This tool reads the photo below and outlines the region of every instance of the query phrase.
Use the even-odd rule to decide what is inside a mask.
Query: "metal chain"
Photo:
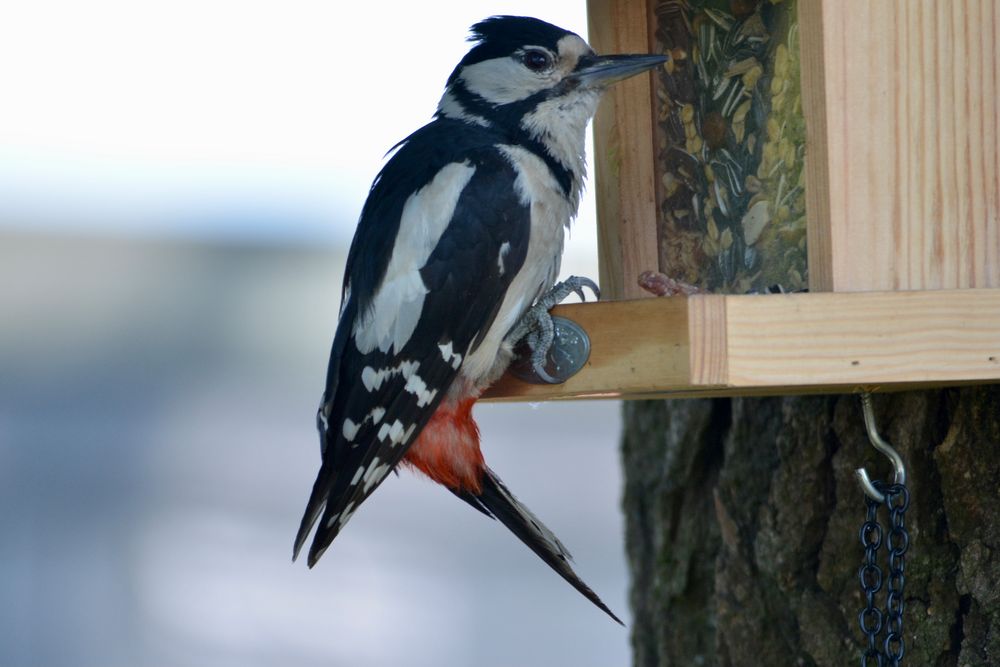
[[[905,527],[905,514],[910,502],[908,490],[901,484],[892,484],[885,489],[885,504],[889,510],[890,518],[890,526],[887,538],[887,549],[889,556],[889,577],[887,582],[886,619],[887,634],[882,649],[889,667],[900,667],[905,649],[903,630],[905,571],[905,555],[909,546],[909,535]]]
[[[909,505],[909,493],[903,484],[887,485],[876,481],[872,483],[884,497],[884,505],[888,508],[890,520],[886,546],[889,559],[889,576],[886,584],[887,592],[885,612],[877,606],[874,600],[883,587],[883,573],[877,562],[878,551],[883,541],[883,528],[878,522],[877,513],[881,503],[866,496],[866,519],[861,528],[859,535],[864,551],[864,559],[858,575],[865,605],[858,617],[859,626],[868,643],[861,655],[860,667],[900,667],[905,651],[903,631],[905,572],[905,555],[909,546],[909,536],[905,526],[905,513]],[[884,628],[887,632],[880,647],[878,640]]]
[[[882,628],[883,618],[881,610],[875,605],[875,596],[881,590],[883,583],[882,571],[877,563],[877,554],[882,542],[883,533],[882,528],[877,519],[877,513],[880,503],[866,496],[866,519],[860,531],[860,541],[865,550],[864,561],[859,571],[859,580],[866,604],[858,617],[859,626],[867,639],[867,646],[861,657],[861,667],[877,666],[882,667],[884,663],[881,653],[878,649],[877,640]],[[880,481],[874,483],[877,487],[881,485]]]

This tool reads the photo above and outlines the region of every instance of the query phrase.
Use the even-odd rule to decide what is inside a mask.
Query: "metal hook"
[[[894,484],[906,484],[906,472],[904,463],[900,455],[891,445],[881,438],[876,428],[872,405],[872,400],[870,392],[863,392],[861,398],[865,424],[870,442],[876,449],[889,458],[893,465],[894,471]],[[865,494],[872,499],[880,503],[885,502],[885,497],[873,484],[865,468],[859,468],[854,471]]]

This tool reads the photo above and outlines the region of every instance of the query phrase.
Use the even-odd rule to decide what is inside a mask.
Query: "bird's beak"
[[[601,56],[597,55],[582,56],[570,77],[576,80],[580,86],[589,87],[605,87],[617,82],[653,68],[669,60],[667,55],[630,54]]]

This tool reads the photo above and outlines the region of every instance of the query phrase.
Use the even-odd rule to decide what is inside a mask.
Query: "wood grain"
[[[591,338],[591,355],[584,368],[562,385],[530,385],[507,375],[489,390],[487,397],[493,399],[537,400],[573,398],[618,398],[623,391],[638,393],[657,393],[663,385],[673,386],[685,384],[690,376],[687,319],[687,302],[683,299],[639,300],[562,305],[554,309],[553,313],[571,319],[583,327]]]
[[[729,383],[734,386],[768,386],[808,384],[834,386],[869,385],[964,380],[988,381],[1000,379],[1000,290],[959,290],[844,294],[826,293],[727,298],[727,343]]]
[[[799,0],[803,72],[803,102],[808,128],[807,204],[809,213],[810,287],[815,291],[909,290],[966,287],[1000,287],[1000,103],[997,98],[1000,67],[1000,8],[995,0],[878,0]]]
[[[729,383],[728,335],[726,298],[721,295],[705,295],[688,300],[688,335],[691,373],[688,381],[693,385],[724,386]],[[692,346],[689,341],[698,341]]]
[[[594,166],[597,201],[601,292],[609,299],[634,299],[652,296],[637,287],[636,280],[643,271],[658,269],[654,175],[652,84],[648,73],[619,83],[605,93],[594,121],[595,147]],[[646,3],[629,0],[591,0],[588,4],[590,43],[598,53],[648,53],[651,42]]]
[[[580,323],[591,337],[592,357],[582,371],[562,385],[531,385],[506,376],[485,395],[486,400],[539,400],[581,398],[625,398],[852,391],[863,385],[900,389],[962,383],[1000,381],[1000,288],[903,292],[825,293],[749,296],[705,295],[559,306],[554,312]]]

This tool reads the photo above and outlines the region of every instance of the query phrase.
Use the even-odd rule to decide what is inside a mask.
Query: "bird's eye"
[[[522,61],[525,66],[532,71],[539,72],[547,69],[551,67],[551,58],[549,54],[543,51],[537,50],[529,50],[524,53],[522,57]]]

